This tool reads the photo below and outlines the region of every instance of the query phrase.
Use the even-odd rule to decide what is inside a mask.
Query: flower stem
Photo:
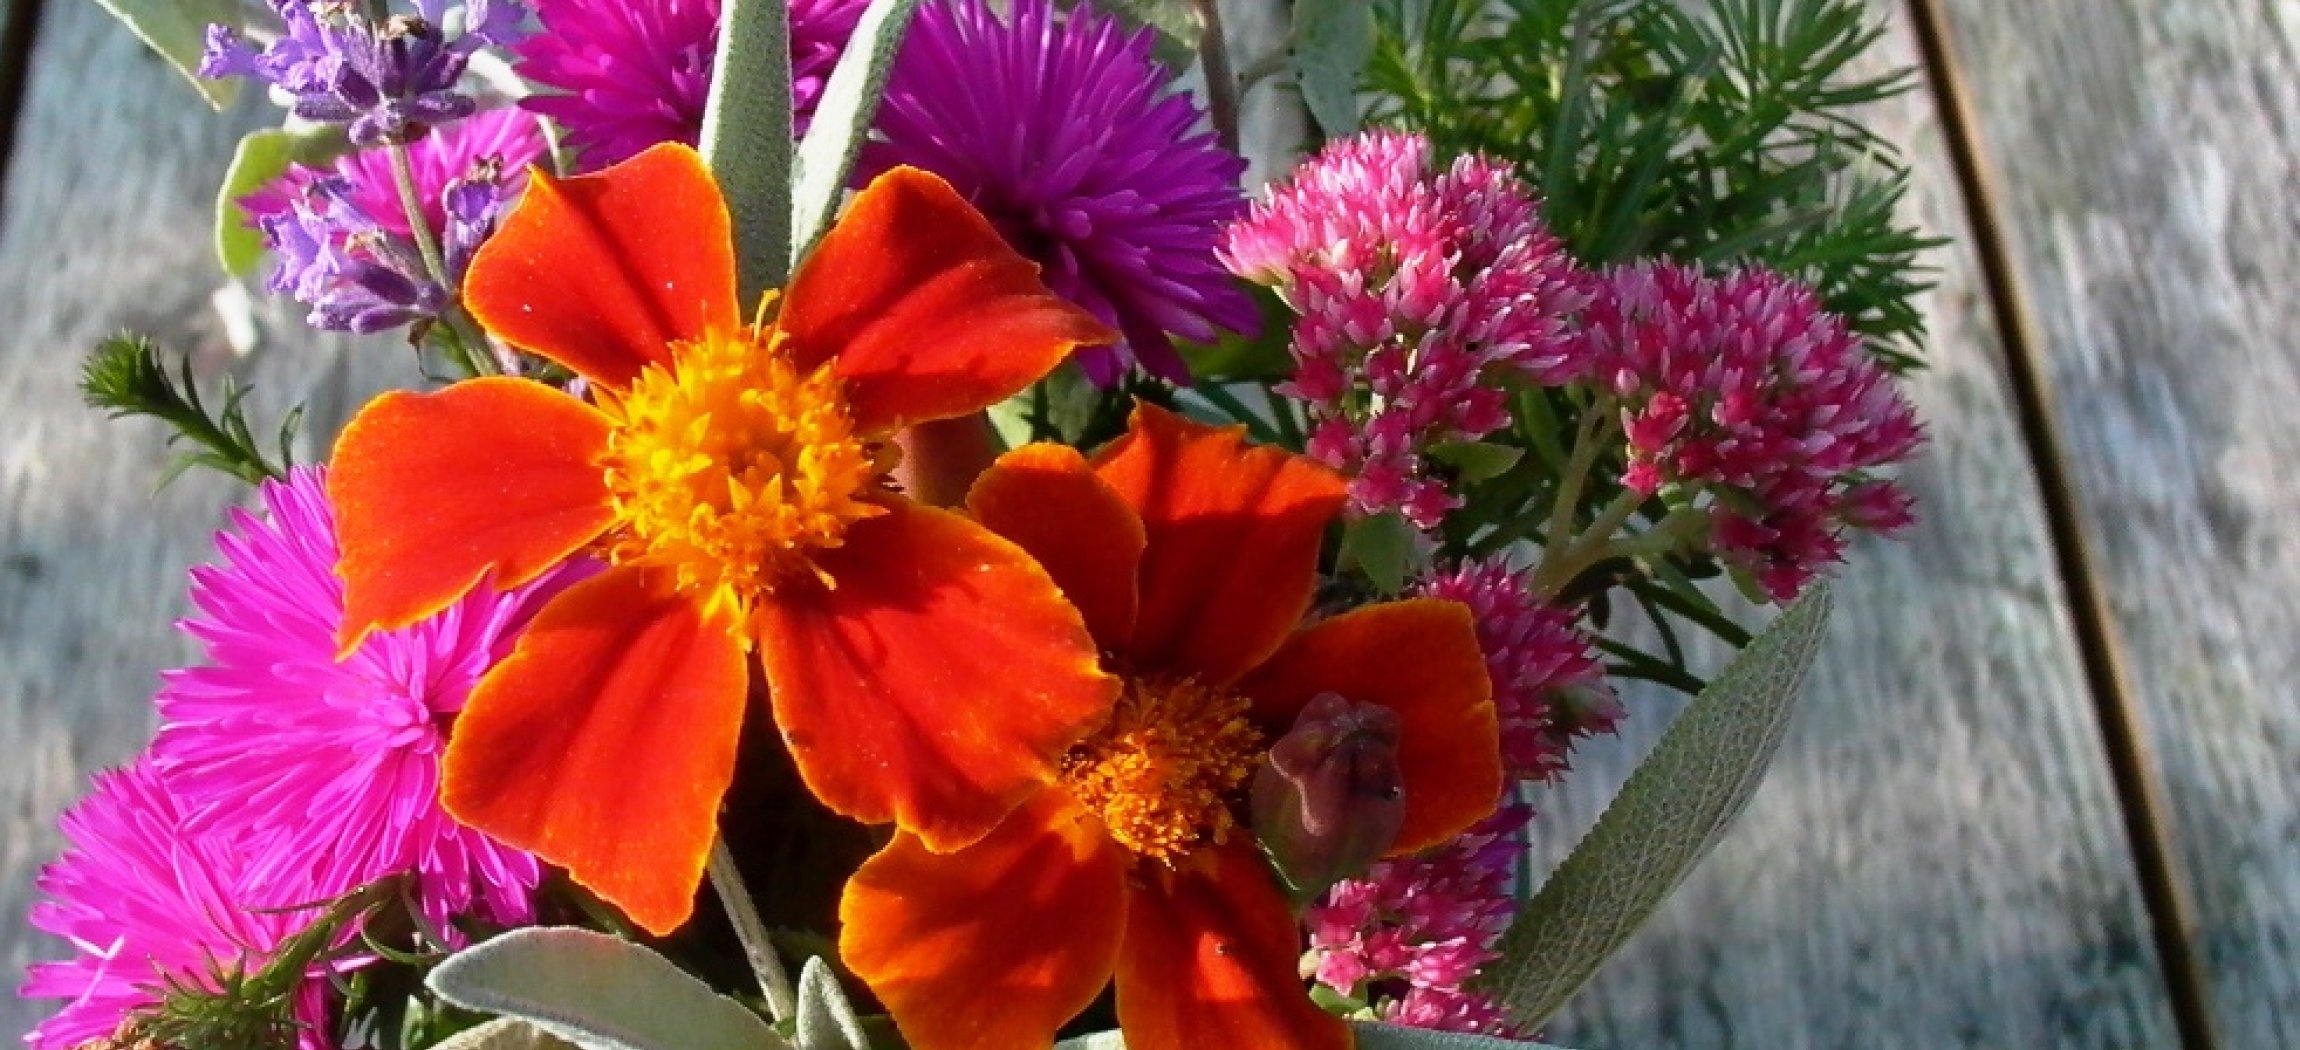
[[[1588,477],[1598,458],[1602,447],[1618,424],[1609,412],[1591,411],[1577,428],[1567,464],[1559,479],[1559,486],[1544,532],[1543,564],[1549,563],[1563,553]]]
[[[451,354],[470,376],[484,376],[501,371],[498,362],[480,349],[489,345],[463,311],[455,282],[450,278],[442,251],[425,215],[422,198],[415,180],[410,154],[405,144],[394,142],[387,149],[396,188],[411,234],[428,275],[447,294],[447,303],[438,318]]]
[[[1646,497],[1633,489],[1624,489],[1600,513],[1591,526],[1557,553],[1546,552],[1535,572],[1532,585],[1536,595],[1545,599],[1555,594],[1586,568],[1618,553],[1611,539],[1642,505]]]
[[[795,995],[787,974],[771,942],[769,935],[723,839],[714,837],[708,863],[709,878],[726,911],[763,991],[771,1020],[780,1023],[795,1015]]]
[[[1210,119],[1220,145],[1234,154],[1240,150],[1240,106],[1238,81],[1229,56],[1218,0],[1195,0],[1203,25],[1199,52],[1207,87]]]

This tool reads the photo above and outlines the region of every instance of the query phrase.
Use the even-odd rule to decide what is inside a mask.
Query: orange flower
[[[1126,435],[1090,463],[1065,446],[1031,445],[1004,456],[976,484],[967,503],[978,519],[1033,553],[1079,607],[1124,690],[1102,729],[1069,752],[1058,783],[1036,793],[983,841],[946,854],[906,832],[861,867],[842,899],[841,957],[873,988],[915,1050],[1040,1049],[1115,977],[1119,1020],[1132,1050],[1326,1050],[1350,1045],[1348,1028],[1310,1002],[1297,971],[1301,939],[1286,899],[1235,813],[1256,761],[1314,697],[1327,692],[1387,707],[1398,716],[1406,814],[1393,853],[1423,849],[1449,838],[1492,810],[1502,786],[1490,685],[1467,607],[1427,598],[1367,606],[1297,630],[1312,596],[1321,534],[1345,498],[1344,482],[1315,463],[1144,406]]]
[[[485,575],[508,588],[594,543],[613,566],[544,607],[511,655],[480,683],[460,716],[444,762],[443,800],[457,818],[559,865],[654,933],[669,932],[689,915],[732,768],[748,679],[746,649],[758,648],[776,721],[809,788],[835,810],[863,821],[893,821],[935,850],[957,849],[989,833],[1097,720],[1115,692],[1079,616],[1022,548],[957,515],[905,500],[886,483],[898,427],[973,412],[1029,385],[1077,346],[1108,340],[1104,328],[1053,296],[980,215],[933,175],[899,168],[870,184],[797,272],[773,320],[748,326],[739,318],[728,211],[698,156],[666,145],[591,177],[531,180],[524,201],[472,262],[465,291],[471,311],[492,333],[581,374],[596,404],[520,378],[473,379],[431,394],[389,393],[366,405],[339,439],[329,485],[339,516],[347,610],[344,643],[436,613]]]

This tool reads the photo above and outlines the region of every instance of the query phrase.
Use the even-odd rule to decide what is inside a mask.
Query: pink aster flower
[[[1259,317],[1250,297],[1225,273],[1215,252],[1221,229],[1246,207],[1237,183],[1245,163],[1200,128],[1204,113],[1152,56],[1153,32],[1131,31],[1082,2],[1061,15],[1050,0],[1016,0],[1003,20],[982,0],[933,0],[921,9],[903,45],[877,120],[882,140],[866,148],[857,178],[867,178],[900,163],[941,175],[982,211],[1016,250],[1041,265],[1047,286],[1122,334],[1119,345],[1082,350],[1077,358],[1093,382],[1108,387],[1134,363],[1174,383],[1190,380],[1172,336],[1201,341],[1255,329]]]
[[[1592,656],[1590,638],[1578,627],[1579,611],[1541,603],[1503,560],[1472,562],[1426,579],[1415,588],[1417,594],[1462,602],[1472,610],[1487,665],[1500,722],[1503,767],[1516,780],[1554,780],[1569,768],[1569,752],[1579,738],[1613,731],[1624,713],[1617,696],[1605,682],[1601,663]]]
[[[267,954],[309,922],[316,911],[277,911],[281,905],[327,899],[343,891],[311,880],[309,871],[290,871],[266,880],[251,877],[247,844],[229,835],[196,833],[188,825],[184,809],[146,759],[97,777],[92,791],[61,818],[67,851],[43,870],[36,885],[44,898],[31,909],[30,925],[71,942],[72,958],[29,966],[22,996],[67,999],[68,1003],[25,1038],[32,1050],[73,1050],[113,1036],[131,1015],[159,1003],[169,983],[205,986],[218,966],[260,969]],[[326,1050],[328,971],[322,967],[309,974],[299,990],[294,1017],[304,1025],[303,1050]]]
[[[1891,534],[1912,523],[1911,501],[1901,489],[1872,472],[1909,457],[1923,437],[1913,409],[1840,318],[1823,311],[1811,289],[1770,271],[1746,268],[1715,277],[1673,262],[1643,262],[1607,272],[1583,320],[1590,376],[1618,402],[1628,452],[1623,485],[1643,494],[1663,493],[1683,503],[1706,497],[1713,545],[1776,600],[1789,601],[1818,573],[1841,558],[1846,528]]]
[[[1564,320],[1586,300],[1585,279],[1541,222],[1535,196],[1501,163],[1470,155],[1443,166],[1420,135],[1376,130],[1327,146],[1227,232],[1222,256],[1234,273],[1275,288],[1298,315],[1291,348],[1297,371],[1280,390],[1307,403],[1313,423],[1308,452],[1352,477],[1352,506],[1361,514],[1395,509],[1421,528],[1432,528],[1460,502],[1424,455],[1437,442],[1475,440],[1507,425],[1506,379],[1555,386],[1578,378],[1586,369]]]
[[[1524,848],[1522,832],[1532,813],[1525,805],[1508,804],[1451,842],[1420,854],[1378,862],[1363,878],[1340,882],[1304,913],[1315,980],[1370,1005],[1383,1020],[1412,1027],[1514,1038],[1501,1003],[1469,986],[1482,967],[1500,957],[1496,947],[1515,913],[1514,867]]]
[[[697,143],[714,60],[721,6],[718,0],[533,0],[543,31],[514,46],[517,72],[546,91],[522,101],[523,106],[558,121],[577,155],[579,171],[598,170],[660,142]],[[804,132],[829,75],[867,0],[790,0],[791,53],[796,131]]]
[[[154,744],[154,765],[183,803],[190,830],[238,842],[247,876],[259,885],[315,883],[346,891],[387,875],[413,873],[417,904],[436,929],[448,930],[450,919],[468,914],[502,926],[529,921],[538,861],[455,822],[438,802],[440,763],[450,724],[479,678],[510,649],[517,633],[539,605],[586,568],[563,568],[509,593],[483,585],[436,616],[401,630],[370,635],[345,661],[336,660],[344,591],[333,570],[339,553],[321,471],[298,468],[287,481],[264,485],[265,517],[239,511],[217,542],[225,560],[192,570],[194,615],[180,626],[205,648],[205,663],[168,673],[158,701],[162,724]]]

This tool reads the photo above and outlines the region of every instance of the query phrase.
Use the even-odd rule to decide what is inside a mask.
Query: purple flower
[[[1624,711],[1605,679],[1602,664],[1592,656],[1590,638],[1579,629],[1577,610],[1542,604],[1505,562],[1498,560],[1465,563],[1453,571],[1430,576],[1414,588],[1418,595],[1458,601],[1470,608],[1485,657],[1500,723],[1501,756],[1506,773],[1515,780],[1554,780],[1569,768],[1569,752],[1578,738],[1613,732]]]
[[[1608,271],[1584,317],[1583,341],[1591,381],[1615,400],[1628,450],[1623,485],[1643,494],[1662,493],[1683,504],[1706,498],[1712,545],[1775,600],[1786,601],[1841,555],[1847,527],[1891,533],[1912,524],[1911,501],[1898,487],[1870,472],[1909,457],[1923,437],[1913,409],[1841,319],[1824,311],[1811,289],[1770,271],[1746,268],[1713,278],[1693,267],[1665,262],[1643,262]]]
[[[31,909],[30,925],[71,942],[72,958],[29,966],[22,996],[69,1000],[59,1012],[28,1034],[31,1050],[69,1050],[112,1037],[132,1015],[159,1002],[169,983],[209,987],[217,967],[260,968],[269,952],[312,920],[317,911],[280,909],[336,896],[352,887],[321,882],[308,864],[257,878],[250,863],[255,855],[241,838],[191,831],[182,802],[170,793],[147,758],[97,777],[92,791],[60,821],[68,849],[41,872],[37,886],[44,898]],[[304,1027],[303,1050],[326,1050],[328,969],[321,966],[308,975],[297,994],[295,1017]]]
[[[1259,321],[1251,299],[1224,271],[1214,251],[1222,227],[1245,210],[1237,182],[1245,163],[1198,129],[1203,115],[1188,93],[1172,90],[1170,74],[1151,57],[1152,32],[1131,32],[1082,3],[1059,16],[1049,0],[1015,0],[1010,20],[1000,20],[982,0],[935,0],[921,9],[904,42],[877,123],[884,140],[867,147],[857,176],[865,177],[902,164],[940,174],[979,208],[1019,252],[1040,264],[1049,287],[1121,333],[1119,345],[1082,352],[1078,360],[1097,384],[1110,385],[1133,363],[1176,383],[1190,380],[1171,336],[1210,342],[1224,330],[1251,331]]]
[[[440,762],[451,722],[479,678],[504,655],[536,607],[586,569],[557,569],[537,582],[505,593],[484,584],[437,615],[404,629],[371,635],[345,660],[335,658],[344,606],[332,512],[319,470],[301,469],[264,487],[265,518],[241,511],[217,542],[225,560],[192,570],[195,616],[179,625],[206,650],[204,663],[167,674],[158,701],[162,724],[153,746],[154,764],[184,804],[188,830],[240,842],[246,872],[258,885],[291,884],[310,877],[330,887],[355,887],[388,875],[413,873],[419,909],[440,930],[464,914],[505,925],[528,921],[537,860],[456,822],[439,803]]]
[[[414,182],[429,226],[435,234],[444,234],[447,219],[444,198],[449,184],[470,174],[476,166],[486,162],[495,167],[513,195],[523,187],[528,168],[544,159],[547,144],[538,118],[513,106],[479,111],[468,119],[435,131],[407,147]],[[351,204],[386,232],[405,238],[412,234],[386,149],[363,149],[344,154],[324,170],[293,164],[283,175],[238,201],[250,214],[259,217],[289,211],[297,194],[313,181],[333,175],[347,182]]]
[[[353,204],[351,183],[338,177],[320,177],[308,183],[286,212],[258,219],[258,227],[279,262],[266,287],[311,306],[307,320],[315,329],[372,333],[438,316],[452,300],[449,291],[430,278],[412,243],[386,232],[375,219]]]
[[[516,45],[517,71],[532,84],[556,92],[531,96],[521,104],[560,123],[583,172],[605,167],[662,141],[697,143],[714,60],[721,4],[716,0],[536,0],[536,10],[544,31]],[[868,0],[790,0],[795,131],[804,133],[827,79]]]
[[[261,80],[291,95],[293,113],[308,120],[349,124],[350,139],[363,146],[410,142],[432,126],[462,119],[476,110],[473,99],[454,90],[473,52],[483,47],[513,42],[526,9],[516,0],[469,0],[463,6],[464,29],[452,41],[445,36],[446,0],[417,0],[415,15],[393,15],[378,21],[366,15],[366,5],[330,0],[268,0],[286,28],[280,37],[260,50],[228,27],[210,26],[199,72],[210,78],[241,76]]]
[[[1426,138],[1378,130],[1330,145],[1227,231],[1222,255],[1234,273],[1275,288],[1298,315],[1291,348],[1297,371],[1279,390],[1308,403],[1313,425],[1307,452],[1350,476],[1352,507],[1361,515],[1396,510],[1424,530],[1460,504],[1443,475],[1432,471],[1424,452],[1439,442],[1475,440],[1508,425],[1506,380],[1558,386],[1583,374],[1565,319],[1586,300],[1585,279],[1541,222],[1535,198],[1505,165],[1470,155],[1441,166]]]

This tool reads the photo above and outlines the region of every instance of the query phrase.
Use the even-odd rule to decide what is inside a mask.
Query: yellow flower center
[[[608,552],[613,563],[655,566],[672,574],[680,589],[713,603],[732,602],[740,618],[791,573],[813,568],[809,552],[839,546],[850,523],[886,513],[871,497],[880,493],[893,448],[856,438],[841,384],[827,364],[803,374],[791,363],[778,332],[769,326],[672,345],[672,367],[649,366],[621,396],[601,395],[601,408],[616,420],[603,465],[622,525]]]
[[[1249,705],[1244,698],[1200,686],[1195,681],[1165,682],[1129,678],[1108,725],[1075,748],[1063,760],[1061,778],[1074,797],[1101,817],[1114,839],[1138,855],[1171,863],[1203,844],[1224,842],[1235,823],[1230,806],[1255,768],[1262,736],[1244,717]]]

